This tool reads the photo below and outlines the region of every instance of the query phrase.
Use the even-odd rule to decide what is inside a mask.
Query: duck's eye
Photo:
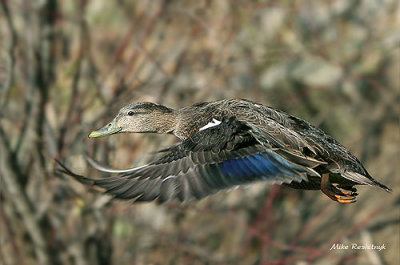
[[[130,111],[127,113],[129,116],[133,116],[134,114],[134,112],[132,111]]]

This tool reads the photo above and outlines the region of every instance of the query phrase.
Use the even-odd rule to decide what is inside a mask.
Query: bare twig
[[[70,99],[69,105],[64,121],[61,126],[59,135],[58,144],[58,155],[61,154],[64,146],[65,136],[67,131],[70,126],[71,117],[77,105],[78,98],[79,92],[78,94],[79,83],[81,75],[82,62],[84,58],[86,49],[86,37],[88,34],[86,23],[84,18],[85,2],[84,0],[80,7],[81,12],[80,13],[80,45],[78,55],[76,61],[76,65],[77,65],[72,84],[72,93]]]
[[[15,237],[16,236],[11,224],[10,223],[10,219],[12,220],[15,216],[11,216],[11,218],[8,218],[7,213],[6,215],[4,207],[7,202],[4,199],[6,198],[0,198],[4,201],[1,201],[0,208],[0,220],[2,220],[2,225],[0,229],[0,231],[4,231],[4,234],[2,232],[3,238],[0,240],[4,241],[4,235],[7,240],[11,243],[11,247],[13,254],[15,264],[19,264],[23,265],[25,263],[22,257],[21,249]],[[2,178],[0,180],[0,186],[1,184],[4,188],[4,184]],[[0,189],[0,196],[4,196],[3,191],[4,190]],[[3,249],[0,249],[0,254],[2,255]],[[0,244],[0,248],[1,248],[2,244],[1,242]],[[5,260],[1,261],[5,264]]]
[[[11,15],[8,5],[6,1],[0,1],[0,4],[2,8],[5,15],[8,27],[10,34],[10,43],[8,49],[8,53],[9,57],[8,61],[7,74],[5,80],[2,85],[2,91],[0,92],[2,95],[0,98],[0,110],[4,109],[6,105],[7,101],[6,99],[14,79],[14,70],[15,60],[14,49],[16,45],[17,39],[17,35]]]
[[[7,148],[1,140],[0,142],[0,150],[1,154],[0,167],[1,169],[0,176],[4,182],[4,184],[7,188],[7,192],[13,200],[12,202],[22,218],[27,232],[33,242],[33,247],[37,257],[41,264],[45,265],[47,264],[52,265],[48,251],[48,247],[42,229],[35,218],[34,207],[25,192],[17,181],[18,177],[15,169],[11,168],[12,162],[10,152],[7,153]]]

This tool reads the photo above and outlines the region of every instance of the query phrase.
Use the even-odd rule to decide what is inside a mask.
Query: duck
[[[332,137],[320,129],[301,119],[271,107],[245,99],[226,99],[210,102],[202,102],[175,110],[160,104],[148,102],[136,102],[121,108],[115,118],[105,126],[90,133],[89,138],[102,137],[122,133],[151,133],[172,134],[179,138],[178,142],[159,151],[159,157],[147,164],[137,167],[119,170],[107,167],[89,158],[89,163],[98,170],[109,173],[118,173],[112,177],[94,178],[76,174],[60,162],[60,171],[75,178],[82,183],[99,187],[106,193],[120,199],[138,202],[155,200],[162,203],[177,199],[181,202],[200,199],[220,191],[255,182],[263,181],[272,184],[278,184],[301,190],[319,190],[333,201],[344,204],[356,202],[357,191],[355,185],[364,185],[375,186],[389,192],[390,188],[374,179],[367,171],[358,158]]]

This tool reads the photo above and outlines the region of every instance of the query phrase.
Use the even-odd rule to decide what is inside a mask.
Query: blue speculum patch
[[[257,154],[241,158],[233,159],[226,160],[218,164],[218,168],[223,175],[229,177],[244,177],[255,176],[267,178],[272,177],[287,171],[287,165],[282,164],[282,162],[276,157],[271,154],[267,153]]]

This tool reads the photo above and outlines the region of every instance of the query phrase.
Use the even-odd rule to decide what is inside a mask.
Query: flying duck
[[[331,199],[340,203],[355,203],[357,195],[355,185],[366,185],[377,186],[387,191],[391,190],[373,178],[353,154],[329,135],[305,121],[276,109],[244,99],[233,99],[201,103],[175,110],[159,104],[147,102],[132,103],[122,108],[113,120],[102,128],[89,133],[89,139],[119,133],[166,133],[173,134],[179,138],[179,142],[160,151],[160,157],[151,163],[142,166],[124,170],[118,170],[107,168],[90,159],[90,163],[99,170],[110,173],[119,173],[116,177],[90,178],[76,174],[60,163],[62,172],[72,176],[81,182],[103,188],[105,192],[121,199],[139,201],[153,201],[166,202],[176,198],[180,201],[199,199],[227,188],[258,181],[281,184],[297,189],[320,190]]]

